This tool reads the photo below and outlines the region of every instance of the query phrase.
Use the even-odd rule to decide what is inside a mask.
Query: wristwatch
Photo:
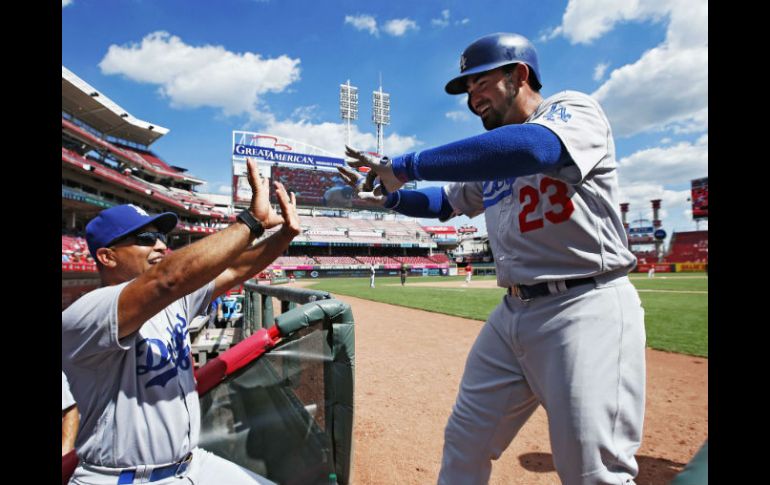
[[[261,237],[265,230],[261,222],[256,219],[249,210],[244,210],[237,214],[236,218],[245,224],[250,230],[253,235],[258,238]]]

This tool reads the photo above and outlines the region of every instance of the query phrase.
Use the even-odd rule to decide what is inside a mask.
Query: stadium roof
[[[169,132],[169,129],[137,119],[105,95],[97,90],[62,65],[62,110],[81,120],[106,135],[147,146]]]

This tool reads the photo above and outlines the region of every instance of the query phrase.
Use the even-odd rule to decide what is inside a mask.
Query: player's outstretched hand
[[[260,177],[257,163],[255,160],[247,158],[247,175],[248,181],[252,190],[252,199],[249,209],[256,219],[260,221],[266,230],[284,223],[284,218],[276,213],[273,209],[269,201],[269,179]]]
[[[354,160],[345,161],[350,165],[355,168],[367,167],[376,173],[387,192],[394,192],[405,184],[397,178],[393,172],[390,160],[386,156],[380,159],[365,152],[356,150],[346,145],[346,155]]]
[[[374,171],[370,171],[365,177],[356,171],[346,166],[338,166],[337,169],[345,181],[354,191],[357,198],[371,205],[384,206],[387,197],[381,184],[373,185],[376,175]]]

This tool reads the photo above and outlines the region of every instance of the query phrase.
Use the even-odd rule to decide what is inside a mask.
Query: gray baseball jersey
[[[67,409],[76,404],[75,400],[70,391],[69,384],[66,376],[62,370],[62,411]]]
[[[491,247],[495,260],[498,285],[504,287],[520,284],[528,285],[545,281],[588,277],[614,270],[633,269],[636,258],[627,248],[627,239],[618,211],[617,179],[614,143],[608,121],[597,102],[585,94],[573,91],[564,91],[544,100],[526,122],[543,125],[555,133],[563,143],[574,162],[552,173],[543,173],[488,182],[464,182],[448,184],[444,189],[454,210],[471,217],[484,213]]]
[[[83,296],[62,313],[62,367],[69,377],[71,388],[81,413],[81,424],[76,443],[77,454],[83,463],[115,468],[176,462],[198,445],[200,425],[200,409],[190,354],[188,323],[197,315],[205,314],[214,288],[213,282],[174,302],[150,319],[137,332],[118,340],[117,302],[126,283],[97,289]]]

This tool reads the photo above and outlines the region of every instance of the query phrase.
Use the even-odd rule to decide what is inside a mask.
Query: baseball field
[[[398,277],[376,278],[376,288],[370,288],[368,278],[301,280],[296,284],[326,291],[351,304],[356,321],[356,376],[353,461],[353,482],[357,484],[434,484],[440,465],[443,429],[451,411],[468,352],[487,315],[500,300],[505,290],[496,287],[494,277],[475,277],[466,287],[463,277],[410,277],[403,288]],[[708,436],[708,276],[702,273],[660,274],[648,279],[646,274],[630,275],[639,292],[646,315],[647,345],[647,395],[643,441],[637,457],[640,467],[638,485],[665,485],[686,465]],[[553,466],[545,411],[540,407],[494,466],[490,484],[560,484]]]

